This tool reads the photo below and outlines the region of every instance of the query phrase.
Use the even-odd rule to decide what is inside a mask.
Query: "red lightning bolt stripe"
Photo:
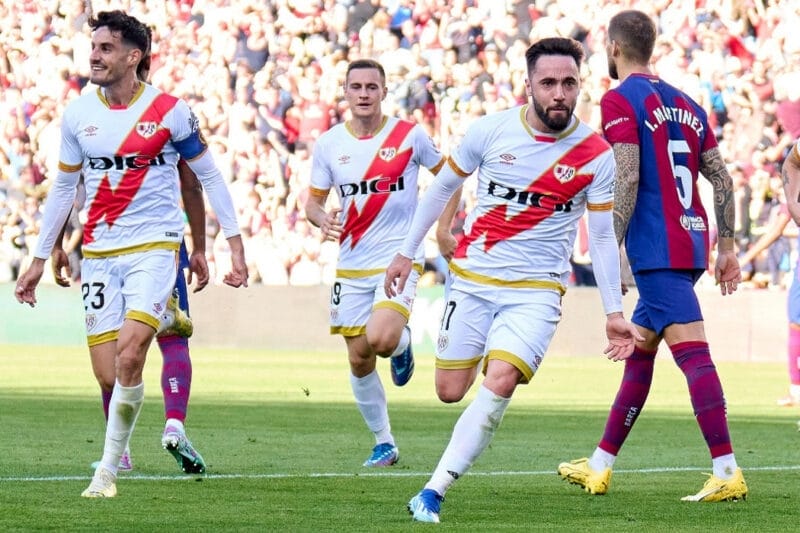
[[[551,208],[557,204],[564,204],[580,192],[591,180],[593,175],[579,174],[566,183],[562,183],[556,178],[554,170],[558,164],[580,169],[608,147],[600,136],[590,135],[574,147],[530,184],[526,190],[530,192],[542,194],[541,207],[528,206],[511,219],[507,217],[507,204],[495,206],[473,222],[470,233],[462,237],[454,255],[457,259],[466,257],[468,247],[481,236],[485,234],[484,250],[488,252],[495,244],[534,227],[554,213]]]
[[[84,229],[83,245],[88,245],[94,241],[94,232],[98,224],[103,220],[111,227],[132,202],[149,170],[149,166],[143,164],[142,168],[132,168],[126,169],[116,188],[112,189],[107,173],[103,177],[88,211],[87,222]],[[143,163],[157,156],[169,140],[171,133],[167,128],[159,128],[155,134],[147,138],[142,137],[134,127],[115,152],[124,158],[135,154]],[[153,122],[160,124],[164,116],[173,108],[177,101],[174,97],[161,93],[148,107],[136,122]]]
[[[396,183],[402,175],[412,155],[412,148],[407,149],[403,152],[399,152],[389,161],[383,160],[380,156],[381,151],[388,148],[399,150],[401,143],[416,124],[401,120],[395,126],[376,153],[371,164],[363,177],[361,181],[368,181],[374,178],[381,177],[386,178],[386,187]],[[388,193],[369,195],[360,213],[354,200],[350,205],[346,215],[346,219],[340,240],[340,244],[344,242],[347,236],[351,236],[350,249],[354,248],[375,220],[389,198]]]

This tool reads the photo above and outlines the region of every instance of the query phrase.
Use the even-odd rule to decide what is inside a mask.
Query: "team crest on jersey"
[[[85,318],[86,326],[86,330],[91,330],[96,325],[97,321],[96,315],[94,314],[87,314]]]
[[[575,168],[565,165],[559,164],[555,166],[554,171],[555,177],[562,183],[567,183],[575,177],[576,173]]]
[[[393,159],[397,153],[397,149],[394,147],[389,147],[385,148],[381,148],[378,155],[381,159],[385,161],[389,161]]]
[[[137,123],[136,128],[137,133],[142,137],[146,139],[149,138],[155,134],[158,128],[157,122],[147,121]]]

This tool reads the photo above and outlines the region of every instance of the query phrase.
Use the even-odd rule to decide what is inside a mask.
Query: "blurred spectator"
[[[611,0],[563,2],[551,0],[460,0],[446,3],[439,0],[167,0],[95,0],[94,9],[122,8],[149,22],[155,33],[151,83],[191,102],[217,161],[233,191],[255,270],[264,284],[329,283],[336,263],[336,245],[319,243],[318,231],[305,223],[303,209],[308,184],[310,149],[319,134],[348,116],[340,93],[347,61],[363,56],[381,60],[387,68],[392,95],[384,101],[385,111],[421,123],[446,153],[458,143],[468,124],[478,117],[525,101],[524,52],[531,40],[555,34],[577,38],[586,48],[582,97],[576,112],[591,126],[598,127],[598,100],[611,85],[604,54],[606,21],[621,7]],[[702,0],[698,2],[651,2],[643,7],[655,18],[662,33],[653,56],[657,72],[699,101],[713,118],[724,159],[735,172],[739,220],[737,226],[740,245],[746,248],[770,220],[769,181],[775,177],[788,147],[800,134],[800,31],[800,6],[795,2]],[[15,277],[29,240],[36,238],[39,206],[58,164],[59,119],[65,103],[87,88],[90,43],[84,1],[34,2],[0,2],[0,12],[5,28],[0,35],[0,232],[0,278]],[[210,260],[221,264],[228,259],[212,215],[208,231]],[[471,202],[469,189],[464,195],[466,210]]]

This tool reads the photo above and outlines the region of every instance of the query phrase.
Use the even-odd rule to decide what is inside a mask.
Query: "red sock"
[[[163,358],[161,385],[164,398],[165,414],[166,419],[174,418],[182,422],[186,419],[191,384],[192,370],[187,338],[170,335],[158,338],[158,342]]]
[[[800,386],[800,324],[791,323],[789,326],[788,347],[788,371],[791,384]]]
[[[611,454],[617,455],[642,410],[648,396],[652,380],[656,351],[647,351],[636,348],[631,356],[625,360],[625,366],[621,384],[609,414],[603,436],[597,447]]]
[[[727,424],[725,403],[723,391],[716,369],[711,359],[708,344],[700,341],[690,341],[670,346],[674,359],[686,377],[690,396],[695,415],[701,431],[708,445],[712,458],[732,453],[732,447]]]
[[[110,400],[112,395],[113,389],[108,391],[101,389],[101,395],[104,414],[105,420],[108,420]]]

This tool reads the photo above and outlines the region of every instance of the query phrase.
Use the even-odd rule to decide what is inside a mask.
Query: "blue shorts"
[[[663,269],[642,271],[634,275],[639,294],[639,298],[631,319],[633,323],[662,335],[665,328],[673,324],[684,324],[704,320],[694,286],[699,278],[703,275],[704,270],[682,270]]]
[[[800,258],[798,258],[798,262],[795,266],[793,279],[789,291],[787,300],[788,314],[789,322],[793,324],[800,324]]]

